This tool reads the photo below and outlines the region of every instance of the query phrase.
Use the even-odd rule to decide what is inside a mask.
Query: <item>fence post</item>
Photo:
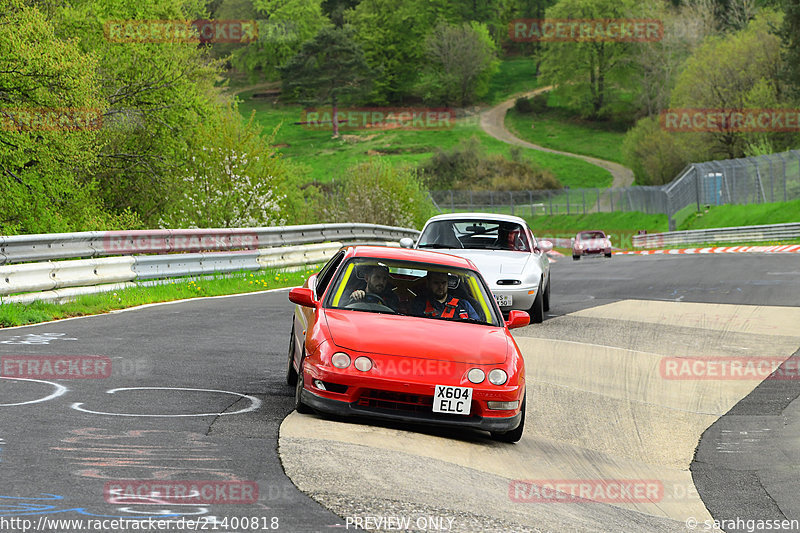
[[[586,213],[586,198],[585,189],[582,189],[582,195],[583,211],[584,216]]]
[[[510,191],[509,190],[511,215],[514,215],[514,208],[513,191]]]
[[[532,191],[528,189],[529,201],[531,212],[531,217],[534,217],[535,215],[533,205],[532,195]]]
[[[454,202],[453,195],[453,191],[451,188],[450,193],[451,212],[451,213],[454,212]]]
[[[610,201],[610,206],[611,212],[614,212],[614,189],[610,188],[608,189],[609,193]]]
[[[553,190],[548,190],[548,194],[550,209],[550,213],[549,213],[552,217],[553,213],[552,192],[552,191]]]
[[[566,189],[565,187],[566,197],[566,201],[567,213],[565,214],[569,215],[570,213],[570,207],[569,190],[571,190],[567,187]]]
[[[598,213],[601,212],[600,194],[601,194],[600,189],[598,188],[596,189],[597,207],[597,211]]]
[[[494,192],[490,190],[490,197],[491,211],[493,212],[495,211],[494,206],[493,193]]]

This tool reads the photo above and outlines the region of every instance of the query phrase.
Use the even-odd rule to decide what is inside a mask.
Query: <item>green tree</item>
[[[354,28],[354,37],[363,49],[367,63],[375,72],[375,76],[370,100],[376,104],[400,103],[414,93],[426,61],[423,43],[428,33],[441,21],[459,22],[454,3],[447,0],[363,0],[352,10],[347,12],[346,19]]]
[[[332,24],[321,8],[322,0],[253,0],[253,6],[260,17],[266,17],[266,24],[260,25],[260,38],[256,41],[240,48],[233,53],[232,60],[237,67],[250,74],[252,78],[262,77],[268,80],[276,80],[280,75],[280,67],[284,66],[294,55],[302,44],[312,38],[321,30]]]
[[[597,40],[576,40],[546,43],[541,66],[542,75],[546,82],[557,85],[559,92],[565,96],[569,104],[586,117],[599,118],[615,94],[629,86],[632,70],[631,54],[634,43]],[[635,0],[562,0],[546,10],[547,19],[611,19],[628,18],[634,16],[636,5]]]
[[[100,133],[102,149],[90,173],[96,177],[103,201],[116,213],[129,208],[139,214],[146,225],[155,227],[164,212],[170,209],[171,191],[178,189],[182,179],[183,164],[197,149],[190,142],[199,126],[217,113],[221,93],[214,86],[221,71],[220,64],[210,59],[207,48],[181,38],[167,43],[149,39],[145,42],[114,38],[109,28],[120,21],[141,20],[191,20],[208,18],[201,0],[140,0],[134,3],[123,0],[106,0],[99,4],[92,0],[76,0],[56,10],[60,33],[75,36],[83,50],[97,58],[98,85],[106,106],[103,128]]]
[[[99,134],[96,127],[100,125],[105,106],[99,90],[98,58],[80,50],[75,41],[59,39],[44,13],[35,7],[27,6],[20,0],[0,0],[0,65],[0,234],[56,232],[112,228],[119,222],[108,215],[95,195],[95,182],[89,179],[80,180],[79,176],[87,176],[96,159],[100,147]]]
[[[781,41],[771,30],[781,24],[780,15],[774,12],[764,11],[742,31],[709,37],[688,59],[678,78],[671,97],[671,107],[676,108],[742,109],[753,108],[772,108],[784,106],[786,100],[785,89],[780,81],[781,63]],[[727,158],[742,157],[746,146],[754,141],[754,135],[722,127],[719,131],[704,133],[687,133],[682,135],[694,137],[693,145],[701,146],[708,158],[722,157]],[[779,147],[791,139],[784,134],[772,133],[768,135]]]
[[[684,148],[680,143],[676,133],[667,132],[661,126],[657,117],[646,117],[639,120],[633,128],[627,132],[623,142],[622,149],[626,164],[634,171],[637,184],[642,185],[659,185],[668,183],[674,179],[677,174],[689,161]]]
[[[179,193],[182,197],[160,221],[160,226],[173,228],[194,227],[255,227],[285,224],[287,220],[286,193],[289,177],[288,165],[273,147],[276,130],[266,139],[252,117],[246,122],[234,108],[227,108],[203,123],[192,140],[192,145],[200,148],[185,164]]]
[[[458,25],[440,24],[426,37],[425,46],[429,64],[422,86],[427,98],[448,104],[457,104],[463,106],[470,104],[487,93],[491,76],[496,72],[499,62],[497,58],[497,48],[485,24],[474,22]]]
[[[500,21],[504,22],[497,35],[497,42],[505,49],[531,56],[535,59],[537,74],[541,60],[542,43],[538,41],[524,42],[513,40],[509,34],[509,24],[518,19],[545,19],[546,9],[554,5],[556,0],[506,0],[501,7]]]
[[[783,0],[784,18],[779,31],[779,35],[782,41],[782,63],[781,78],[787,84],[790,91],[795,102],[800,102],[800,3],[796,0]]]
[[[338,138],[338,104],[354,101],[368,89],[366,85],[370,73],[361,49],[353,39],[350,28],[337,28],[329,27],[324,29],[313,39],[305,43],[298,52],[281,70],[284,93],[289,97],[311,103],[330,103],[332,107],[332,122],[333,136]]]

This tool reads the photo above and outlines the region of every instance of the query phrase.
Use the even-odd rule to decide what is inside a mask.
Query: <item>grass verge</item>
[[[534,59],[525,57],[506,58],[502,61],[497,72],[492,78],[489,84],[489,91],[484,99],[491,105],[495,105],[510,98],[515,95],[536,89],[539,85],[536,75],[536,63]]]
[[[83,295],[63,304],[37,301],[28,304],[6,303],[0,304],[0,327],[7,327],[38,323],[73,317],[100,314],[112,311],[146,304],[201,297],[246,293],[302,285],[306,277],[315,270],[308,268],[300,271],[266,270],[255,272],[242,272],[229,275],[220,275],[202,279],[190,278],[176,280],[172,283],[153,285],[143,285],[111,292]]]
[[[759,204],[711,206],[702,210],[701,212],[688,215],[678,227],[679,230],[684,230],[742,226],[747,225],[759,225],[800,222],[800,198],[794,201]]]
[[[512,108],[506,116],[505,125],[519,138],[544,147],[598,158],[624,164],[621,148],[625,132],[621,127],[612,123],[594,122],[578,119],[559,109],[549,109],[544,113],[519,113]]]

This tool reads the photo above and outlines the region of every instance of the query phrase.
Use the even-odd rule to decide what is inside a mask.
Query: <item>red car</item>
[[[582,255],[598,255],[603,254],[607,257],[611,257],[612,253],[611,242],[603,231],[595,230],[579,232],[573,240],[572,247],[573,260],[579,260]]]
[[[290,290],[289,299],[296,305],[289,345],[287,383],[295,386],[295,408],[302,414],[317,411],[339,415],[362,416],[444,426],[458,426],[489,431],[496,440],[516,443],[522,436],[525,413],[525,376],[523,359],[509,329],[528,325],[530,316],[524,311],[511,311],[506,322],[485,281],[470,260],[436,252],[376,246],[345,247],[301,287]]]

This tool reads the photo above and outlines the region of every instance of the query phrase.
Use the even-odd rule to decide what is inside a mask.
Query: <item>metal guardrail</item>
[[[395,244],[403,237],[417,238],[419,232],[412,229],[366,224],[326,224],[288,227],[191,230],[162,230],[119,232],[91,232],[0,237],[0,302],[29,302],[35,300],[59,300],[81,294],[123,288],[135,281],[258,270],[265,268],[286,268],[323,263],[345,244]],[[116,254],[120,257],[97,257]]]
[[[192,252],[248,250],[270,247],[338,241],[344,243],[371,241],[397,241],[403,237],[413,237],[419,234],[416,230],[382,225],[341,223],[257,228],[161,230],[112,231],[8,236],[0,236],[0,265],[7,264],[58,259],[85,258],[132,254],[159,254],[177,252]]]
[[[754,242],[800,238],[800,223],[783,224],[702,229],[643,235],[634,235],[632,239],[634,247],[653,248],[667,245],[686,244],[698,244],[716,242]]]

